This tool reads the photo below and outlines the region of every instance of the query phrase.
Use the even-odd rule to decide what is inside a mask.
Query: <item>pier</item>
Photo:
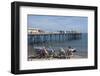
[[[67,33],[61,32],[54,32],[50,33],[46,32],[41,32],[43,33],[28,33],[28,41],[29,45],[31,43],[37,44],[38,43],[42,43],[55,42],[61,42],[71,40],[81,39],[81,37],[82,33],[78,32],[65,32]]]

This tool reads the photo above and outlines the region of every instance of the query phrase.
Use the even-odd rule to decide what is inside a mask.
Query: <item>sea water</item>
[[[64,49],[69,47],[70,45],[71,48],[75,48],[77,52],[75,53],[78,54],[80,56],[87,58],[88,56],[88,34],[86,33],[82,33],[82,34],[81,38],[77,39],[68,40],[59,42],[57,41],[58,42],[53,42],[41,43],[33,44],[33,48],[36,47],[42,47],[51,48],[57,51],[61,48],[65,48]]]

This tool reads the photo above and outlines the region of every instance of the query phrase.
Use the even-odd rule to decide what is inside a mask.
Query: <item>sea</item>
[[[58,50],[61,48],[64,48],[65,49],[69,47],[70,45],[71,48],[75,48],[76,50],[76,54],[84,58],[87,58],[88,56],[88,33],[82,33],[82,34],[81,38],[78,39],[68,40],[60,42],[51,42],[43,43],[33,44],[33,47],[42,47],[51,48],[57,51]]]

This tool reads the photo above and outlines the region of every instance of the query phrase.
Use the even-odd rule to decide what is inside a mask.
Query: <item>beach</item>
[[[28,61],[31,61],[36,60],[34,61],[39,60],[53,60],[66,59],[82,59],[87,58],[86,54],[84,53],[86,55],[81,55],[83,54],[78,53],[78,51],[74,52],[73,55],[68,55],[70,56],[65,55],[67,56],[62,55],[58,56],[60,55],[46,57],[37,57],[36,54],[35,50],[33,46],[28,46]],[[55,54],[59,53],[58,50],[58,48],[56,46]],[[35,45],[35,47],[36,47],[36,46]],[[54,50],[54,47],[53,48]],[[64,48],[64,50],[65,50],[65,49]]]
[[[28,61],[36,61],[40,60],[38,61],[43,60],[59,60],[63,59],[61,60],[65,59],[69,60],[67,59],[82,59],[86,58],[78,55],[72,55],[74,56],[70,56],[70,58],[34,58],[34,57],[32,58],[28,58]]]

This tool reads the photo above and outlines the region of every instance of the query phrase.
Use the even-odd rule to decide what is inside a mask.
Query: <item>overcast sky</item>
[[[88,33],[87,32],[88,27],[87,29],[88,25],[88,17],[73,16],[57,16],[43,15],[29,15],[27,16],[28,24],[28,28],[32,28],[30,27],[34,28],[38,28],[44,30],[44,31],[53,32],[61,30],[67,31],[74,30],[79,31],[84,33]]]

